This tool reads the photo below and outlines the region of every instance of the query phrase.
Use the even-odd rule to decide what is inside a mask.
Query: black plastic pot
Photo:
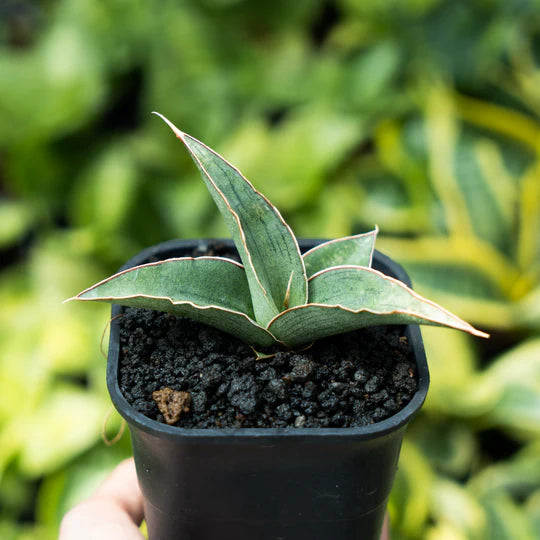
[[[139,482],[145,499],[145,515],[151,540],[216,540],[327,540],[378,539],[398,463],[400,449],[406,426],[421,407],[428,391],[429,375],[419,327],[408,326],[405,333],[414,349],[417,367],[418,390],[409,404],[397,414],[376,424],[360,428],[210,429],[185,429],[158,423],[133,410],[120,392],[117,380],[120,347],[118,323],[113,321],[111,328],[107,373],[107,382],[112,401],[129,426]],[[170,241],[145,250],[127,263],[123,269],[147,262],[191,254],[203,241]],[[401,267],[376,251],[373,267],[410,285],[409,278]],[[303,241],[300,248],[307,250],[320,241]],[[112,306],[113,317],[123,311],[121,306]],[[217,241],[230,249],[234,245],[229,241]]]

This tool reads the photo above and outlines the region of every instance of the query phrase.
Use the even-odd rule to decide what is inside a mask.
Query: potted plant
[[[115,275],[83,291],[73,299],[114,303],[112,327],[106,380],[113,402],[129,425],[139,481],[145,498],[145,514],[151,539],[189,538],[338,539],[379,537],[405,428],[426,398],[429,376],[417,323],[439,325],[487,336],[446,310],[413,292],[402,268],[374,250],[375,232],[324,242],[298,242],[276,208],[221,156],[162,117],[189,151],[232,234],[234,242],[169,242],[142,252]],[[192,324],[168,315],[142,315],[160,335],[153,341],[124,308],[144,308],[186,317],[217,329],[201,353],[193,350],[193,336],[207,335],[206,326],[169,331],[178,347],[191,336],[182,366],[174,363],[179,351],[165,352],[168,367],[145,344],[165,341],[164,326]],[[127,390],[124,358],[134,353],[138,367],[136,390]],[[211,347],[229,338],[240,351],[237,362],[216,354]],[[379,332],[382,343],[388,328],[392,328],[390,353],[382,353],[368,341]],[[403,387],[393,394],[383,387],[384,367]],[[135,402],[145,393],[155,418],[142,414],[146,406]],[[160,389],[152,382],[156,371],[165,372]],[[378,364],[373,375],[358,365],[363,355],[364,366]],[[368,415],[365,403],[382,405]],[[400,364],[401,373],[392,372],[392,366]],[[215,396],[225,396],[225,406]],[[413,390],[404,398],[405,387]]]

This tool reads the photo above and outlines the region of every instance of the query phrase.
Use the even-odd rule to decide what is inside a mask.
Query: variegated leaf
[[[153,309],[187,317],[210,325],[230,333],[251,344],[262,346],[268,346],[275,343],[273,336],[253,320],[253,312],[250,300],[249,288],[244,269],[241,265],[231,260],[211,257],[172,259],[138,266],[119,273],[89,288],[70,300],[101,301],[132,307]]]
[[[291,230],[275,207],[249,183],[237,169],[208,147],[196,139],[182,132],[163,116],[159,115],[185,145],[197,165],[208,188],[228,226],[245,267],[256,319],[262,325],[266,325],[273,317],[286,308],[305,304],[307,300],[307,280],[304,265],[297,242]]]
[[[375,242],[378,231],[378,227],[376,229],[367,233],[336,239],[321,244],[311,249],[303,255],[307,275],[310,277],[318,272],[333,266],[353,265],[371,267]]]
[[[309,282],[309,304],[290,309],[277,316],[268,326],[268,330],[290,346],[295,346],[324,337],[341,333],[364,327],[385,324],[422,324],[451,327],[465,331],[478,336],[488,336],[434,303],[418,295],[402,283],[375,270],[361,267],[342,266],[320,272],[312,277]]]

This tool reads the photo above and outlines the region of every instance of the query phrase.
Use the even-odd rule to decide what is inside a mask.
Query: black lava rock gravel
[[[120,389],[127,400],[136,410],[160,422],[165,422],[152,397],[152,393],[165,387],[191,393],[190,412],[183,414],[176,425],[187,428],[267,427],[352,427],[370,424],[392,416],[408,403],[417,389],[415,366],[411,350],[401,326],[383,326],[364,329],[320,340],[304,351],[279,352],[269,359],[257,360],[251,348],[228,334],[191,320],[149,310],[126,308],[125,315],[118,320],[121,326],[121,358],[119,372]]]

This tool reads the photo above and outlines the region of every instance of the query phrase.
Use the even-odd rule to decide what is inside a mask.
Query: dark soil
[[[152,396],[154,392],[168,388],[177,392],[190,393],[189,411],[186,406],[175,425],[188,428],[271,427],[350,427],[366,425],[386,419],[402,409],[411,399],[417,388],[414,358],[401,326],[383,326],[365,329],[320,340],[307,350],[299,352],[279,352],[269,359],[257,360],[252,349],[240,341],[214,328],[172,315],[141,309],[126,309],[124,316],[119,319],[121,326],[121,355],[119,380],[122,393],[134,408],[149,417],[165,423],[164,418]]]

